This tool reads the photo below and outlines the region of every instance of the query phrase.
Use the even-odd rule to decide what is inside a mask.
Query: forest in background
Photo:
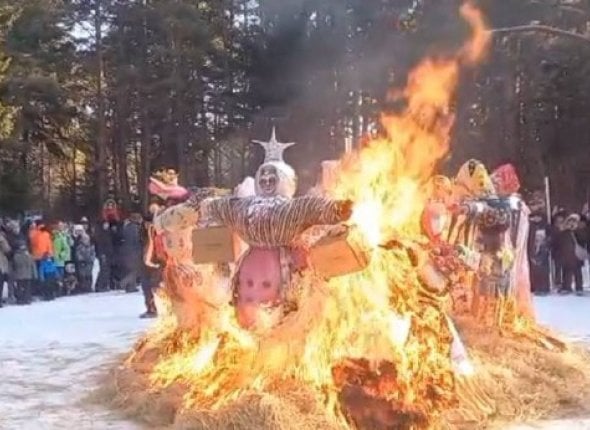
[[[286,157],[298,171],[303,191],[315,182],[321,160],[339,157],[347,147],[357,146],[368,133],[379,133],[379,114],[400,108],[387,102],[388,88],[403,86],[409,70],[424,56],[456,47],[467,36],[468,28],[459,15],[460,0],[0,0],[0,211],[7,214],[34,208],[56,216],[72,217],[95,212],[105,199],[113,196],[129,209],[147,201],[146,182],[153,169],[170,166],[179,170],[182,184],[232,186],[254,172],[262,157],[261,150],[250,143],[252,139],[267,139],[274,124],[280,140],[299,143]],[[590,99],[590,0],[480,0],[475,3],[483,10],[492,28],[512,30],[495,32],[490,56],[483,65],[462,75],[455,108],[457,117],[450,157],[444,168],[451,174],[467,157],[477,157],[492,167],[505,161],[515,164],[528,191],[542,188],[545,175],[551,178],[555,202],[577,209],[590,197],[589,105]]]

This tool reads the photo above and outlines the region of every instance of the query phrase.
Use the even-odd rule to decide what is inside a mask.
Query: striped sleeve
[[[238,205],[245,205],[245,200],[234,197],[222,197],[220,198],[211,198],[207,199],[202,202],[200,211],[201,215],[209,221],[213,223],[225,225],[230,227],[234,227],[237,216]]]
[[[344,221],[341,211],[342,202],[338,200],[334,200],[321,197],[306,196],[293,199],[290,203],[290,221],[298,226],[298,230],[302,231],[314,225],[332,225]]]

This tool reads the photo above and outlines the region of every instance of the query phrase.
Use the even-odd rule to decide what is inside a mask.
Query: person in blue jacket
[[[41,291],[43,299],[47,301],[53,300],[55,299],[58,283],[58,269],[53,258],[48,254],[46,253],[39,263],[39,277],[42,281],[41,286]]]

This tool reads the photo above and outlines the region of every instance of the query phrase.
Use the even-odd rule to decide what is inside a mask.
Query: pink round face
[[[273,166],[266,166],[261,169],[260,174],[258,180],[258,185],[261,192],[262,196],[267,197],[276,195],[277,192],[278,182],[279,181],[277,169]]]

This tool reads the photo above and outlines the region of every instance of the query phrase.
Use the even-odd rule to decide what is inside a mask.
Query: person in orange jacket
[[[53,257],[53,246],[51,233],[47,229],[44,222],[37,222],[39,223],[32,224],[29,233],[29,238],[31,249],[31,253],[38,266],[45,256]]]

